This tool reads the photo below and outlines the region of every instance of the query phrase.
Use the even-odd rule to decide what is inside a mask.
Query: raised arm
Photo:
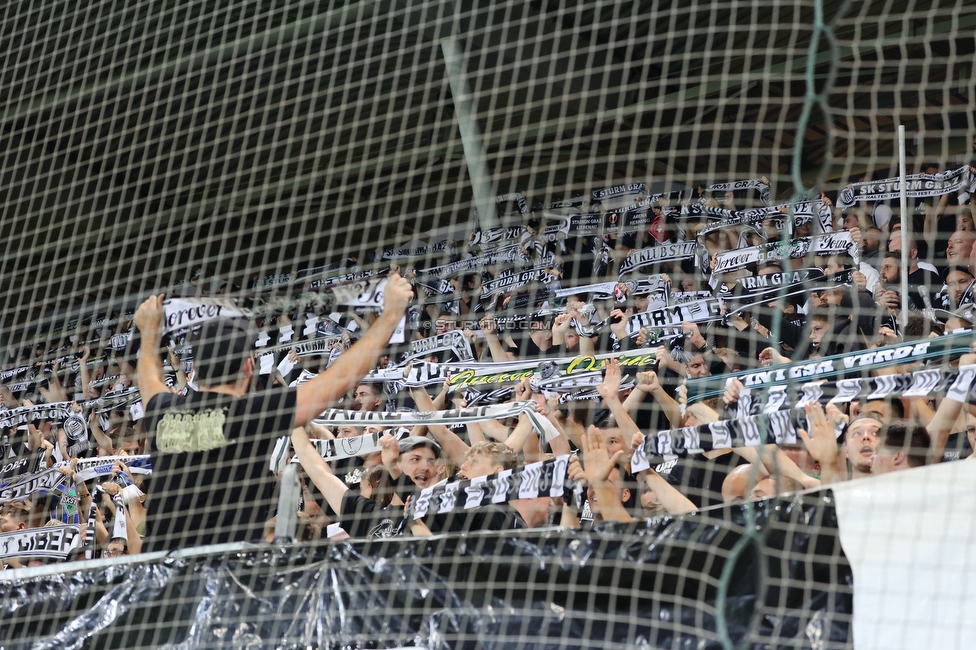
[[[663,411],[672,428],[680,428],[682,424],[681,408],[678,402],[665,391],[661,385],[656,372],[651,371],[637,373],[637,386],[624,403],[624,407],[632,418],[640,403],[633,404],[630,397],[640,389],[651,395]]]
[[[175,352],[174,347],[167,347],[170,363],[174,370],[175,376],[175,381],[174,390],[178,392],[182,391],[187,384],[187,379],[180,357]]]
[[[375,366],[404,313],[413,295],[408,281],[394,273],[388,278],[384,294],[384,310],[366,333],[348,350],[338,357],[330,368],[297,388],[297,401],[295,417],[295,426],[302,426],[334,404],[344,395],[356,386],[365,375]]]
[[[304,428],[296,427],[292,432],[291,441],[302,468],[325,497],[329,504],[335,512],[340,512],[343,496],[348,489],[345,483],[334,475],[326,462],[317,451],[310,441]]]
[[[604,381],[599,385],[597,389],[604,403],[610,411],[625,440],[631,439],[632,435],[642,433],[619,400],[619,389],[621,381],[621,374],[619,363],[616,359],[609,359],[607,365]]]
[[[627,511],[616,495],[612,485],[608,481],[611,472],[623,455],[623,450],[618,450],[613,456],[609,455],[602,432],[590,428],[590,432],[583,436],[584,468],[587,480],[594,489],[596,498],[599,504],[602,517],[606,521],[630,522],[634,519]]]
[[[82,346],[81,351],[81,355],[78,360],[79,364],[79,372],[81,379],[81,391],[84,400],[98,398],[98,394],[93,394],[90,387],[91,375],[87,365],[90,355],[90,348],[87,346]]]
[[[497,335],[497,325],[491,315],[487,315],[481,319],[479,324],[486,341],[493,361],[496,362],[507,362],[509,359]]]
[[[137,365],[136,383],[140,391],[143,408],[148,410],[148,404],[155,395],[170,391],[164,381],[162,363],[158,351],[162,334],[162,328],[164,313],[162,304],[164,295],[150,295],[137,309],[134,319],[142,340]]]
[[[445,425],[437,424],[428,424],[427,428],[440,445],[452,462],[459,466],[464,462],[469,446],[458,436]],[[420,411],[432,411],[437,410],[433,401],[422,387],[414,387],[410,389],[410,394]]]
[[[805,406],[805,411],[809,421],[811,430],[809,434],[803,429],[798,429],[798,434],[805,444],[810,455],[816,460],[820,462],[821,470],[820,482],[823,485],[844,480],[837,471],[838,447],[834,426],[828,421],[820,404],[810,403]]]

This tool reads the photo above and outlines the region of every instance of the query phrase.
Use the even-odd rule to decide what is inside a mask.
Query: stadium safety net
[[[976,585],[973,446],[976,442],[976,221],[976,5],[968,0],[415,1],[239,0],[41,0],[0,6],[0,648],[975,648],[976,629],[967,610]]]

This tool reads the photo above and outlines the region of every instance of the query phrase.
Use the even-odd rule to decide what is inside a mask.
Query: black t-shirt
[[[481,531],[490,530],[502,530],[523,529],[528,527],[515,508],[506,503],[483,506],[472,510],[457,510],[445,513],[439,513],[429,518],[425,521],[432,533]]]
[[[968,458],[974,452],[970,444],[966,432],[957,432],[949,435],[944,450],[941,462],[946,462]]]
[[[935,273],[926,269],[919,268],[908,275],[909,293],[910,299],[916,309],[923,309],[925,306],[925,302],[922,298],[923,287],[925,287],[925,294],[934,308],[940,306],[935,303],[935,294],[939,292],[943,284],[943,280]],[[897,286],[895,290],[901,290]]]
[[[275,479],[269,468],[270,455],[277,438],[290,435],[293,428],[297,393],[294,388],[238,397],[210,392],[191,392],[184,398],[168,393],[160,393],[150,400],[146,414],[146,424],[153,467],[153,484],[147,498],[147,545],[150,550],[170,550],[200,545],[238,541],[261,541],[263,523],[270,517]]]
[[[384,538],[393,537],[400,521],[403,517],[403,508],[380,508],[376,502],[352,491],[346,491],[343,496],[341,505],[340,522],[341,527],[353,538]]]
[[[703,508],[723,503],[721,491],[726,476],[740,464],[747,462],[735,453],[728,453],[709,460],[702,455],[689,456],[662,464],[657,471],[698,507]]]

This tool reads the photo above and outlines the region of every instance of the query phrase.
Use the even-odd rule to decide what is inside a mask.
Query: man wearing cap
[[[440,445],[434,440],[420,436],[410,436],[398,441],[392,436],[385,436],[379,441],[383,449],[382,458],[393,479],[401,486],[405,488],[410,488],[410,482],[420,488],[425,488],[436,482],[437,474],[437,464],[441,451]],[[409,483],[401,477],[409,478]]]
[[[950,303],[946,307],[950,309],[957,309],[963,302],[963,298],[973,283],[974,276],[971,270],[966,266],[953,264],[946,268],[943,277],[945,281],[944,293]]]
[[[198,390],[182,398],[172,393],[163,381],[162,363],[158,353],[164,322],[163,296],[150,296],[138,309],[134,319],[143,341],[137,367],[137,381],[146,415],[149,450],[153,457],[153,486],[147,501],[147,550],[172,550],[190,546],[237,541],[260,541],[270,505],[274,477],[268,470],[269,457],[276,439],[307,423],[350,391],[376,362],[405,311],[412,294],[408,281],[393,273],[386,284],[383,313],[357,343],[337,359],[327,371],[299,387],[248,394],[247,389],[254,370],[253,347],[256,335],[248,320],[240,318],[207,321],[193,341]]]

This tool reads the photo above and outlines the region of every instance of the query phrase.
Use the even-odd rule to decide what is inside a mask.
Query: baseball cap
[[[431,450],[438,458],[441,454],[441,447],[436,441],[422,436],[409,436],[399,441],[400,449],[400,453],[404,454],[417,447],[424,447]]]
[[[947,322],[950,318],[957,318],[971,326],[976,325],[976,305],[971,303],[962,304],[954,311],[939,309],[933,310],[934,315],[943,323]]]
[[[944,282],[947,280],[949,274],[955,271],[961,272],[966,274],[972,277],[976,277],[969,267],[964,265],[956,264],[951,264],[944,269],[940,275]]]

